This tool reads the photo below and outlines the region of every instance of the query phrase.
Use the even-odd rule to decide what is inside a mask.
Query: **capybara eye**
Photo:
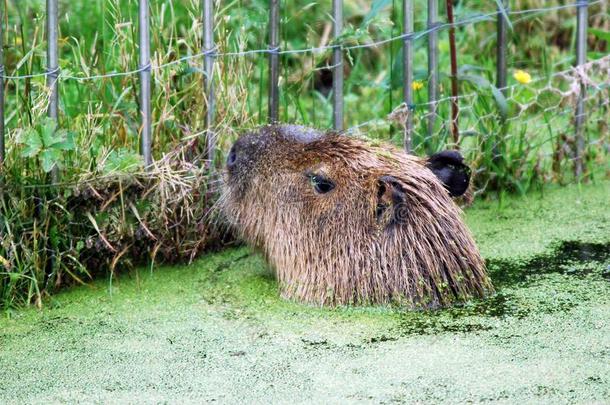
[[[329,192],[334,189],[335,185],[333,182],[319,175],[310,175],[310,180],[313,187],[316,192],[320,194],[324,194]]]
[[[237,158],[237,155],[235,145],[231,148],[231,149],[227,158],[227,162],[226,163],[229,168],[233,166],[236,162]]]

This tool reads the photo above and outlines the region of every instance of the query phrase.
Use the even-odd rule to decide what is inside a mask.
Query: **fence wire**
[[[582,87],[587,90],[583,100],[585,110],[576,119],[586,116],[586,127],[599,135],[587,137],[582,152],[588,160],[607,155],[608,92],[610,81],[609,55],[573,68],[538,77],[495,89],[490,83],[469,86],[471,91],[454,97],[444,95],[439,98],[422,96],[421,91],[436,90],[435,84],[427,81],[421,85],[427,90],[412,89],[414,102],[397,107],[388,117],[383,116],[348,126],[344,133],[371,137],[403,136],[402,128],[407,120],[412,120],[415,131],[412,142],[415,153],[423,154],[445,147],[459,147],[480,173],[485,173],[477,187],[480,192],[494,179],[494,165],[504,165],[510,176],[525,175],[519,170],[535,170],[541,176],[559,178],[566,165],[573,163],[579,156],[575,154],[576,142],[569,129],[574,125],[576,104]],[[156,55],[136,69],[89,75],[89,68],[74,74],[56,67],[48,71],[22,75],[5,73],[3,66],[0,70],[0,79],[15,82],[53,77],[60,82],[96,82],[114,78],[128,79],[132,76],[152,73],[157,86],[163,89],[168,85],[164,80],[175,77],[174,69],[190,69],[206,79],[205,91],[200,94],[206,105],[215,99],[219,111],[213,123],[207,122],[206,130],[191,132],[189,123],[183,139],[196,138],[203,134],[225,131],[234,132],[244,124],[235,118],[244,107],[226,101],[241,100],[245,92],[238,80],[221,83],[218,79],[223,76],[237,76],[233,59],[254,56],[268,56],[270,60],[280,63],[279,56],[312,56],[311,74],[325,69],[336,74],[332,84],[337,85],[337,72],[343,73],[344,60],[359,51],[369,51],[389,48],[398,41],[411,43],[451,28],[468,26],[482,22],[494,22],[506,15],[515,17],[513,23],[542,14],[583,7],[583,2],[523,10],[502,10],[466,17],[452,23],[434,23],[425,29],[356,44],[345,43],[338,31],[328,45],[298,49],[282,49],[280,39],[265,48],[234,51],[221,51],[227,45],[221,42],[208,41],[203,50],[161,63]],[[274,94],[274,90],[287,82],[288,74],[269,78],[270,92],[269,116],[272,121],[286,121],[279,110],[281,100],[287,103],[287,96]],[[455,145],[450,136],[449,105],[454,99],[459,103],[460,141]],[[161,108],[155,126],[163,125],[163,119],[174,115],[173,106]],[[23,148],[19,141],[23,131],[16,127],[10,140],[14,149]],[[244,68],[253,76],[266,69],[258,62],[249,62],[253,67]],[[87,119],[94,120],[105,112],[104,108],[88,105],[99,110],[88,112]],[[41,88],[36,104],[43,105],[48,101],[48,92]],[[332,64],[317,66],[314,56],[329,60],[333,54]],[[114,151],[108,148],[97,161],[107,162]],[[213,144],[220,150],[225,149],[232,138]],[[342,126],[343,119],[332,116],[336,129]],[[603,4],[603,0],[587,2],[587,7]],[[514,149],[505,146],[516,142],[525,143]],[[411,88],[416,82],[403,80],[403,85]],[[125,114],[113,108],[108,115]],[[121,92],[116,103],[128,96]],[[227,114],[226,109],[236,108],[236,113]],[[539,131],[548,131],[548,136],[540,137]],[[219,95],[209,94],[214,86]],[[80,182],[85,176],[78,181],[60,183],[66,185]],[[131,118],[132,125],[137,126],[137,118]],[[313,122],[317,111],[312,105]],[[242,126],[248,127],[255,122],[251,120]],[[333,105],[321,103],[328,109]],[[279,67],[269,71],[278,73]],[[484,159],[487,153],[493,159]],[[262,91],[258,104],[262,104]],[[164,95],[157,95],[160,101]]]
[[[434,32],[443,31],[453,27],[459,27],[484,22],[493,22],[497,18],[502,16],[503,11],[496,11],[480,15],[470,17],[451,23],[439,23],[427,29],[411,33],[398,35],[393,37],[364,44],[350,45],[333,44],[324,46],[289,50],[283,50],[277,47],[231,52],[220,52],[215,48],[202,51],[194,54],[181,57],[173,61],[157,65],[153,64],[122,72],[112,72],[104,74],[88,75],[82,71],[83,75],[74,75],[62,73],[60,68],[49,71],[23,75],[9,75],[4,73],[4,66],[0,72],[0,77],[6,80],[20,80],[45,77],[52,73],[57,74],[58,79],[64,81],[72,80],[81,81],[96,80],[135,75],[148,70],[155,71],[194,60],[201,60],[208,55],[216,58],[229,57],[240,57],[263,54],[294,55],[308,53],[323,53],[332,51],[338,48],[347,51],[370,48],[377,48],[397,41],[410,40],[415,41],[425,37]],[[507,15],[528,16],[579,7],[579,2],[569,4],[535,9],[508,11]],[[588,3],[588,7],[603,3],[606,0],[593,0]],[[205,75],[205,70],[201,67],[200,71]]]

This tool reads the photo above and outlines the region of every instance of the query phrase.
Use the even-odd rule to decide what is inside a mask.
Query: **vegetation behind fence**
[[[191,258],[217,237],[206,218],[218,180],[207,175],[207,157],[217,164],[240,131],[271,121],[296,122],[405,145],[418,155],[458,146],[476,169],[476,191],[527,191],[534,185],[607,175],[610,59],[607,52],[610,25],[607,2],[593,0],[570,3],[533,0],[476,2],[469,0],[453,2],[453,21],[449,23],[444,2],[399,0],[301,2],[259,1],[248,2],[99,0],[60,2],[55,23],[52,11],[55,1],[22,0],[4,3],[3,46],[4,147],[0,269],[0,296],[5,306],[41,300],[43,293],[71,281],[90,278],[92,268],[109,269],[143,260]],[[456,60],[450,58],[453,48],[447,37],[454,31]],[[426,12],[438,4],[438,12]],[[57,42],[51,33],[57,27]]]

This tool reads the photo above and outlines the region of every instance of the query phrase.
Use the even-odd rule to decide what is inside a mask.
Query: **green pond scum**
[[[142,268],[119,277],[68,290],[49,299],[43,309],[7,310],[0,322],[0,403],[96,402],[200,402],[204,401],[262,403],[452,403],[493,401],[503,403],[608,403],[610,399],[610,182],[546,189],[544,193],[493,201],[479,201],[464,213],[487,262],[497,293],[486,299],[436,311],[408,311],[397,307],[319,308],[281,300],[273,277],[259,254],[241,246],[201,257],[191,265]]]

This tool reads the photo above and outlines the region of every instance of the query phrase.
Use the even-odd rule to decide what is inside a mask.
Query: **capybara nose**
[[[237,151],[236,144],[234,144],[231,148],[229,153],[227,157],[226,165],[228,169],[230,169],[234,167],[237,161]]]

